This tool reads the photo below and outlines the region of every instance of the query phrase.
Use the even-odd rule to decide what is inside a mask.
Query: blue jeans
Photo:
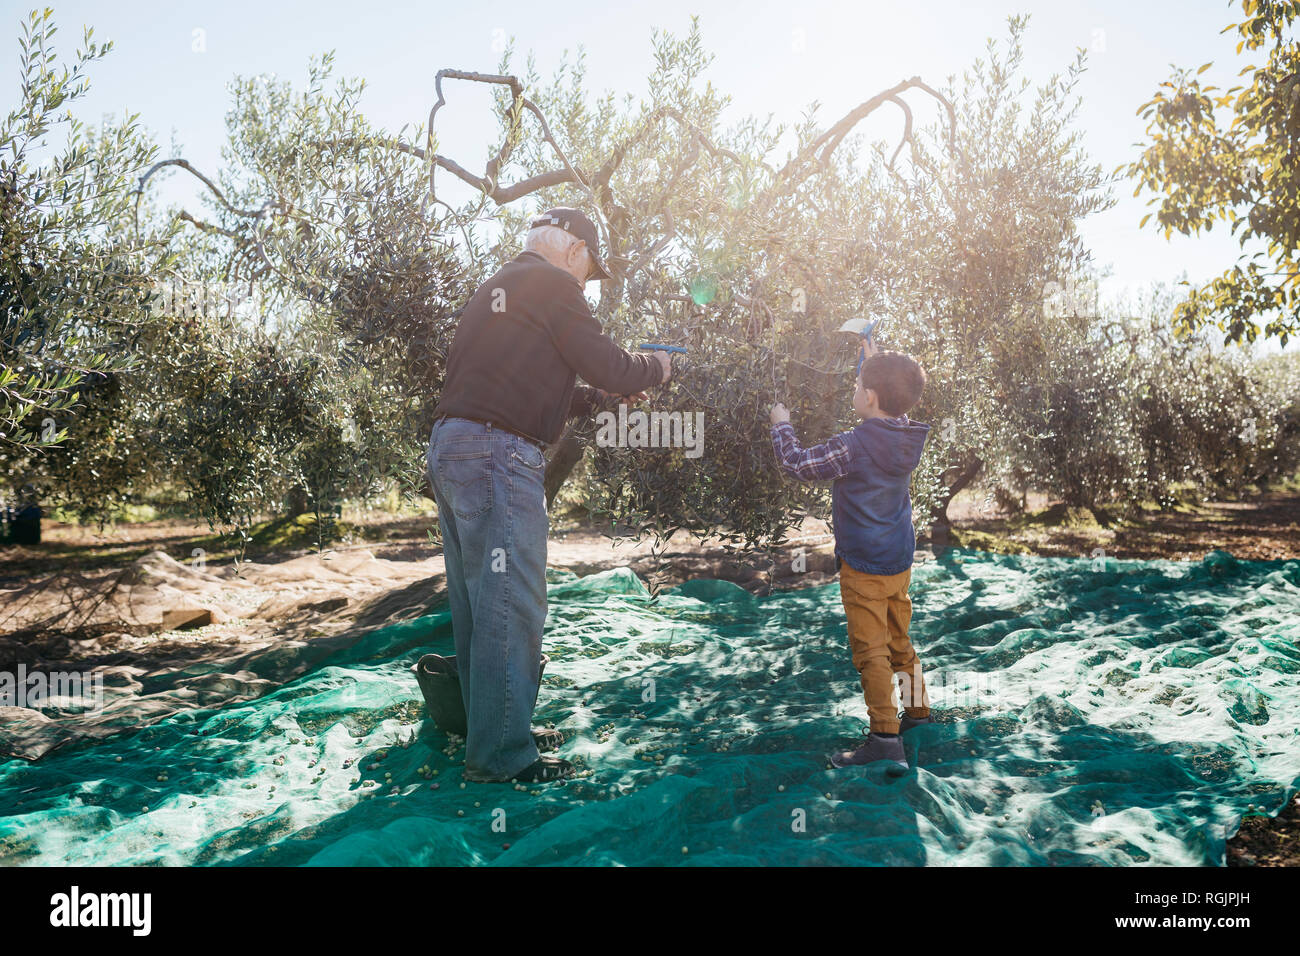
[[[427,468],[438,508],[458,668],[468,724],[464,772],[467,780],[506,781],[539,758],[531,732],[531,721],[538,691],[543,629],[547,612],[545,568],[549,526],[544,489],[545,460],[538,446],[508,432],[465,419],[447,418],[434,424],[427,454]]]

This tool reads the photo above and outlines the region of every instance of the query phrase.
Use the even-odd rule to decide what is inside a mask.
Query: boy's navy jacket
[[[837,556],[856,571],[877,575],[892,575],[906,570],[913,565],[915,543],[910,496],[910,476],[920,459],[931,426],[923,423],[874,418],[865,420],[845,436],[852,453],[848,473],[834,481],[832,488],[833,517]]]

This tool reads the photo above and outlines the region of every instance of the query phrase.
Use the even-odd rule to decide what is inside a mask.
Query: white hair
[[[538,253],[548,260],[558,259],[564,255],[572,244],[577,241],[570,233],[554,225],[543,225],[531,229],[527,234],[524,244],[524,250]]]

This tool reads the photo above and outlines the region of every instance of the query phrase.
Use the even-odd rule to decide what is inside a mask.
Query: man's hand
[[[772,408],[770,414],[770,420],[772,425],[790,422],[790,415],[788,409],[781,403],[777,403]]]
[[[668,382],[671,377],[671,354],[662,350],[658,350],[652,353],[655,358],[660,362],[662,369],[662,376],[660,384],[664,384]]]
[[[876,354],[879,350],[874,341],[870,341],[865,339],[862,342],[862,356],[863,360]]]

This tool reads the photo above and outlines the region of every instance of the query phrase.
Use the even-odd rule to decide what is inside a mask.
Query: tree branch
[[[790,178],[814,157],[817,164],[824,167],[829,160],[831,154],[854,127],[886,102],[893,102],[904,106],[906,122],[904,141],[909,141],[911,137],[911,113],[899,98],[899,94],[910,89],[919,89],[936,99],[944,106],[949,118],[949,148],[956,151],[956,109],[949,100],[915,76],[870,98],[848,113],[843,118],[788,161],[778,174],[778,179],[784,180]]]

